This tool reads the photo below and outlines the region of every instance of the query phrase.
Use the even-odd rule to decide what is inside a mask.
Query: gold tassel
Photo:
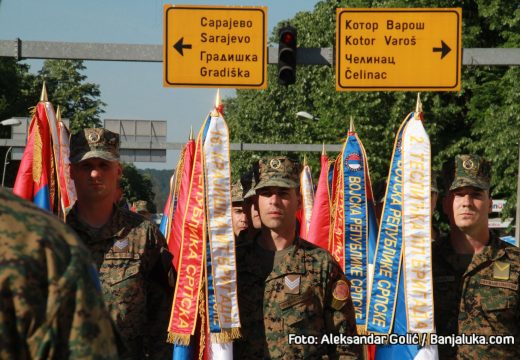
[[[201,284],[199,295],[199,312],[201,324],[201,331],[199,345],[199,360],[203,360],[205,351],[206,341],[205,337],[206,335],[206,312],[205,295],[205,291],[204,280]]]
[[[168,335],[167,341],[168,343],[172,343],[178,345],[189,346],[190,342],[190,335],[184,334],[176,334],[169,332]]]
[[[211,339],[213,343],[221,343],[219,344],[232,342],[233,340],[241,338],[241,333],[240,328],[232,328],[230,329],[221,329],[221,333],[211,333]]]
[[[358,335],[367,335],[367,329],[366,325],[356,325]]]

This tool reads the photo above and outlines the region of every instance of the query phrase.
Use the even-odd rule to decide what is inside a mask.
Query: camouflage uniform
[[[0,302],[0,359],[68,359],[118,359],[115,339],[115,330],[104,305],[98,279],[88,250],[70,230],[55,218],[0,188],[0,291],[2,295]]]
[[[144,200],[140,200],[136,202],[135,207],[135,211],[138,213],[147,213],[151,212],[149,210],[148,202]]]
[[[140,359],[146,356],[153,358],[166,358],[171,356],[171,345],[166,343],[168,323],[173,296],[172,281],[169,277],[172,256],[167,249],[165,239],[156,226],[139,214],[114,206],[112,216],[108,223],[97,230],[80,220],[76,203],[67,216],[66,221],[77,233],[91,252],[100,275],[103,294],[111,316],[118,328],[129,351],[122,358]],[[115,150],[112,140],[116,135],[104,129],[87,129],[71,139],[71,158],[77,162],[89,157],[104,158],[108,153],[113,154]]]
[[[235,358],[246,359],[260,359],[264,358],[287,359],[357,358],[357,354],[348,345],[328,345],[321,341],[323,335],[336,334],[356,335],[356,329],[353,304],[350,295],[349,283],[340,267],[328,252],[296,236],[292,245],[280,252],[270,252],[261,248],[258,244],[259,234],[253,243],[244,243],[237,249],[238,290],[243,339],[234,343]],[[269,186],[286,187],[298,187],[300,167],[284,156],[260,161],[260,180],[255,189]],[[289,344],[289,334],[312,336],[316,343],[311,345]],[[275,258],[277,253],[283,254],[276,260],[266,258],[265,253],[271,253]]]
[[[490,232],[490,240],[481,253],[472,255],[456,254],[450,243],[449,236],[445,236],[432,244],[434,286],[435,318],[437,333],[441,335],[464,334],[468,335],[475,334],[487,336],[492,335],[511,335],[515,337],[515,345],[460,345],[453,347],[449,345],[439,346],[440,359],[520,359],[520,312],[519,303],[520,249],[502,241]],[[455,163],[445,168],[447,172],[447,189],[452,190],[466,186],[470,186],[482,189],[489,189],[490,171],[489,163],[476,156],[463,155],[456,157]]]

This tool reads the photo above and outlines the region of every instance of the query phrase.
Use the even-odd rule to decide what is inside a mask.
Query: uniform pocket
[[[316,335],[320,333],[323,328],[323,319],[322,312],[316,298],[313,295],[310,291],[305,294],[296,296],[292,296],[281,303],[280,305],[283,315],[284,326],[287,332],[291,333],[311,335]]]
[[[139,254],[129,253],[112,253],[106,255],[104,263],[101,270],[101,276],[108,284],[113,285],[117,284],[135,277],[139,274],[140,268],[140,260]]]

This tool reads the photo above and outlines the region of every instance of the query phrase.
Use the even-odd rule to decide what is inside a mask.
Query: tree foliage
[[[86,82],[87,76],[81,73],[87,68],[83,64],[83,60],[46,60],[40,72],[35,85],[40,88],[43,81],[45,81],[49,95],[49,99],[55,106],[60,105],[62,113],[62,117],[70,119],[70,129],[73,134],[81,129],[91,127],[96,127],[101,125],[100,116],[104,111],[103,106],[107,105],[100,100],[101,95],[99,85]]]
[[[226,116],[233,142],[270,143],[342,143],[347,133],[350,115],[354,118],[356,129],[366,148],[373,182],[386,176],[396,130],[406,115],[415,108],[416,92],[336,92],[335,87],[335,69],[329,66],[298,66],[296,85],[284,87],[277,84],[276,66],[269,65],[268,71],[269,87],[263,91],[239,90],[237,96],[226,101]],[[464,66],[462,77],[462,90],[458,92],[426,92],[420,95],[424,106],[425,126],[432,144],[433,160],[432,165],[435,170],[440,170],[442,163],[456,154],[469,152],[483,155],[493,162],[493,195],[509,200],[506,212],[514,207],[516,199],[516,176],[518,169],[518,142],[520,138],[520,71],[518,67],[494,66]],[[301,12],[287,22],[298,28],[298,46],[307,48],[316,47],[335,47],[336,8],[356,7],[407,8],[414,7],[433,8],[462,7],[463,21],[463,48],[520,47],[520,9],[516,3],[505,0],[472,0],[463,2],[451,0],[419,0],[413,1],[383,0],[331,1],[319,1],[312,12]],[[252,162],[264,154],[241,152],[232,154],[233,171],[237,175],[247,170]],[[321,119],[318,121],[307,121],[296,118],[295,112],[305,110]],[[307,155],[316,175],[319,170],[319,153]],[[281,22],[273,32],[271,39],[273,42]]]
[[[150,205],[150,209],[152,213],[156,213],[156,207],[154,203],[155,194],[152,189],[153,187],[151,176],[145,173],[141,173],[133,164],[123,163],[123,176],[121,180],[121,185],[125,198],[132,203],[139,200],[146,200]]]

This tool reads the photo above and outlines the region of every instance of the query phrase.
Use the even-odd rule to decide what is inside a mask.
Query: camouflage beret
[[[70,145],[70,162],[74,164],[90,158],[99,158],[110,161],[119,161],[119,135],[103,128],[87,128],[71,136]]]
[[[243,189],[240,181],[236,181],[236,182],[232,184],[231,191],[231,195],[232,201],[233,203],[238,202],[243,202],[244,200],[243,193]]]
[[[255,187],[259,180],[259,165],[257,161],[253,166],[252,170],[243,175],[240,180],[243,190],[244,195],[244,199],[250,198],[250,197],[255,195]]]
[[[266,187],[274,187],[297,188],[300,186],[300,180],[301,164],[284,156],[277,156],[273,157],[269,157],[259,160],[259,181],[255,188],[257,190]]]
[[[145,213],[150,212],[149,209],[148,202],[144,200],[140,200],[135,203],[135,208],[137,213]]]
[[[454,160],[446,162],[443,167],[443,173],[445,181],[445,187],[450,191],[462,187],[469,186],[478,188],[484,190],[489,190],[490,186],[491,172],[491,164],[482,157],[475,155],[457,155]]]

